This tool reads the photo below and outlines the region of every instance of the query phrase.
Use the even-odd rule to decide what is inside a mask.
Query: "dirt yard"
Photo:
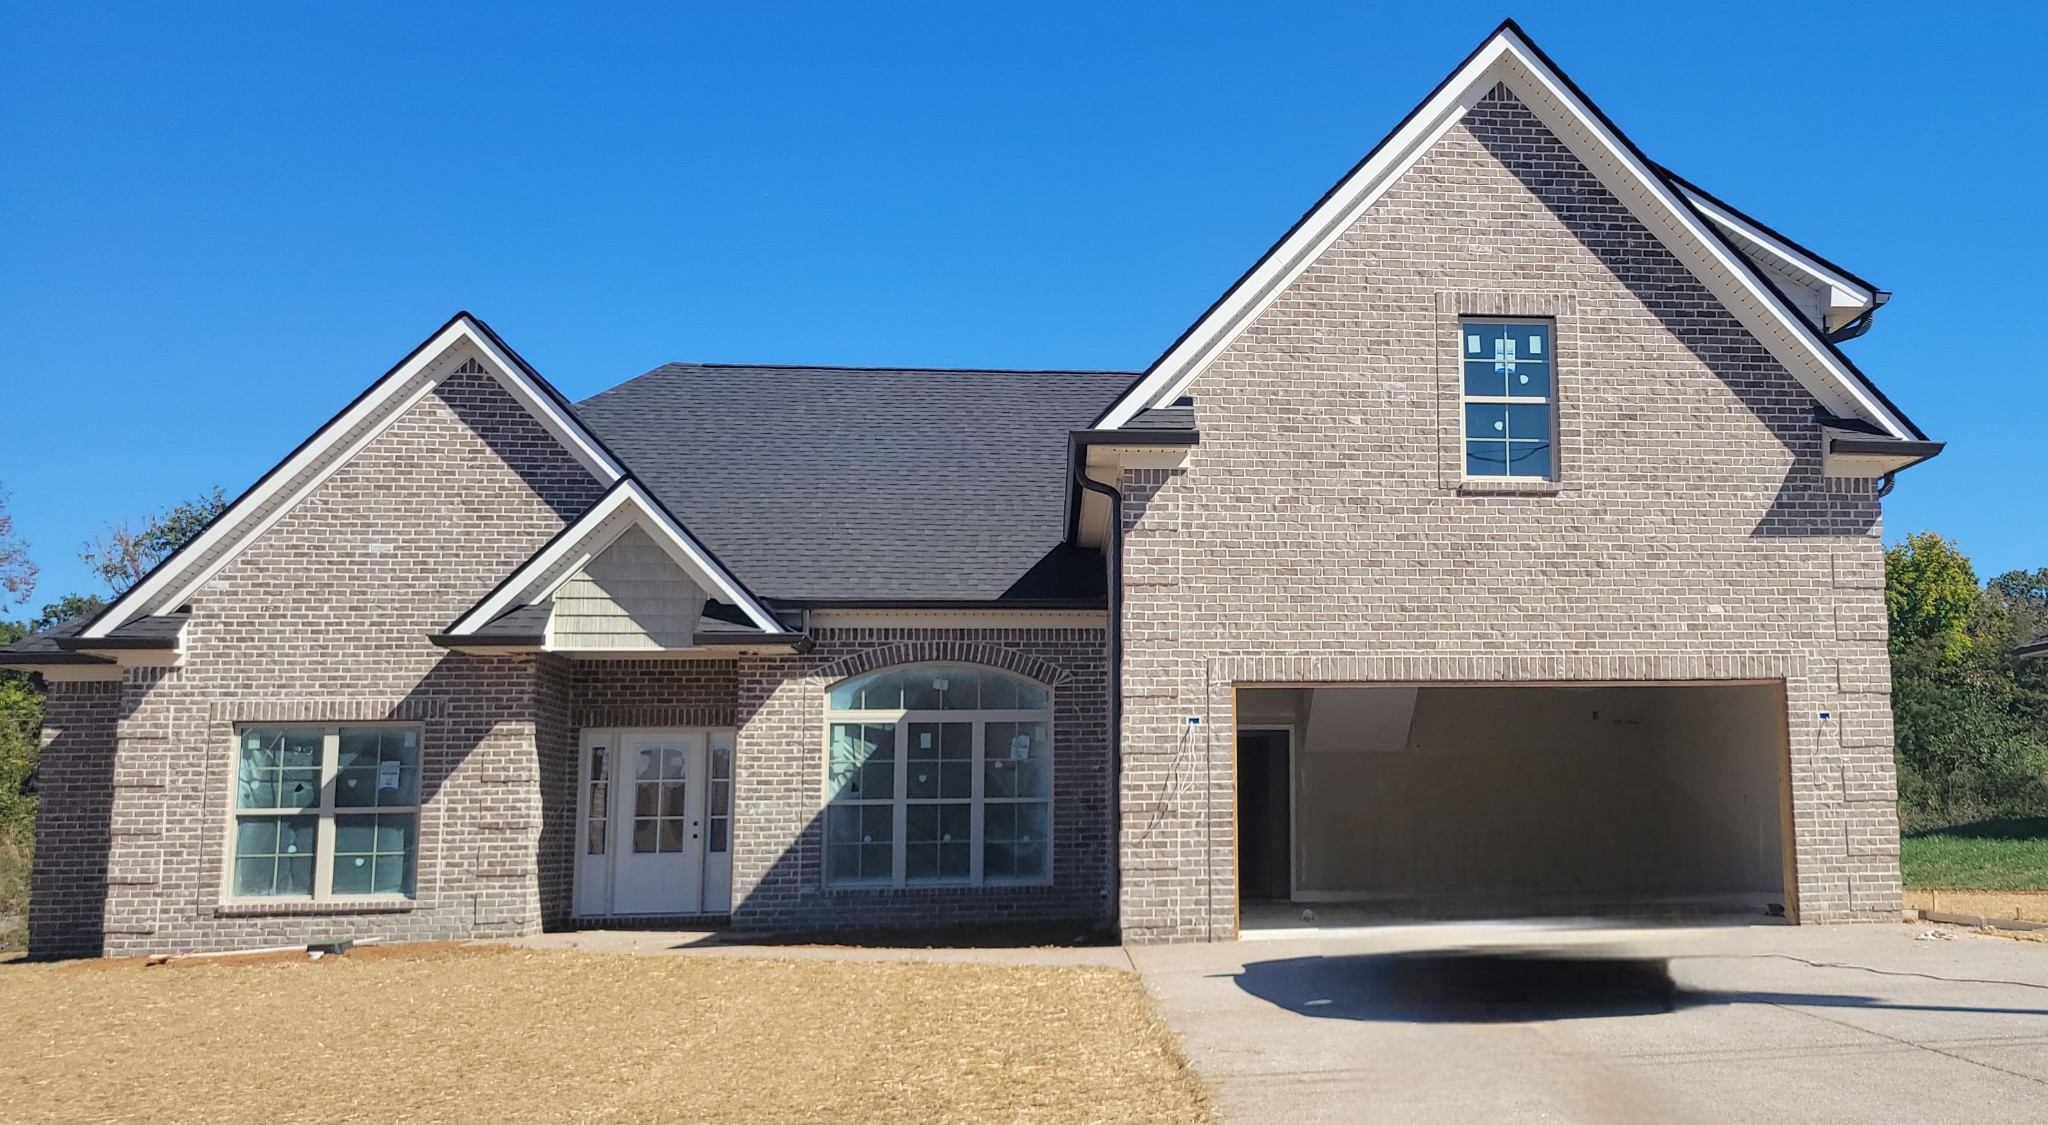
[[[1161,1025],[1135,975],[1104,969],[631,956],[446,946],[362,950],[312,963],[301,953],[235,961],[0,963],[0,1100],[8,1120],[584,1122],[1201,1122],[1213,1120],[1204,1090]]]
[[[2048,891],[1991,891],[1936,889],[1909,887],[1905,891],[1905,904],[1907,908],[2048,923]]]

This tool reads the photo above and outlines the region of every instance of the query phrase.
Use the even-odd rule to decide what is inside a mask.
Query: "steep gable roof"
[[[626,475],[621,463],[579,420],[570,404],[483,322],[460,311],[234,501],[189,543],[171,555],[81,630],[83,639],[103,638],[137,616],[172,613],[244,548],[394,421],[430,394],[439,381],[457,373],[473,372],[491,375],[596,478],[609,485]]]
[[[1146,409],[1173,404],[1207,365],[1482,98],[1504,83],[1709,289],[1832,414],[1867,420],[1893,439],[1925,438],[1787,298],[1669,176],[1647,159],[1511,20],[1492,34],[1208,310],[1096,421],[1096,429],[1122,429]]]

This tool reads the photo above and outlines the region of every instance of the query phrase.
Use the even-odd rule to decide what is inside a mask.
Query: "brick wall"
[[[820,629],[815,650],[801,657],[748,657],[738,661],[738,738],[735,750],[734,925],[754,929],[817,929],[1106,918],[1109,880],[1106,634],[1101,629]],[[825,694],[831,683],[877,668],[921,661],[956,661],[1000,667],[1050,685],[1053,692],[1053,877],[1049,886],[960,888],[834,889],[823,884],[822,819],[825,807]]]
[[[31,871],[33,893],[28,921],[30,954],[39,958],[97,956],[103,942],[103,905],[107,889],[107,858],[111,832],[111,798],[114,770],[114,733],[121,702],[121,685],[113,682],[50,683],[45,706],[41,751],[36,776],[40,801]]]
[[[56,783],[40,830],[58,833],[65,809],[101,793],[111,822],[101,945],[110,954],[290,943],[333,937],[440,938],[530,932],[542,923],[541,875],[552,881],[546,910],[561,910],[560,855],[537,856],[543,821],[558,814],[560,793],[543,800],[541,761],[567,755],[567,670],[526,657],[476,657],[445,652],[427,641],[598,497],[599,484],[488,375],[451,375],[253,543],[193,598],[181,668],[131,670],[120,688],[111,740],[98,720],[92,750],[60,748],[56,762],[112,757],[112,777]],[[385,721],[413,721],[424,729],[417,901],[400,908],[223,903],[236,728],[243,723]],[[51,918],[38,933],[37,953],[88,949],[93,880],[68,866],[73,848],[59,846],[37,870],[36,900],[65,904],[63,927]]]
[[[1235,341],[1192,386],[1202,443],[1185,469],[1126,472],[1123,932],[1133,941],[1231,937],[1234,896],[1232,683],[1781,677],[1789,698],[1798,903],[1808,920],[1895,916],[1899,898],[1877,500],[1868,485],[1824,481],[1813,399],[1509,92],[1496,88]],[[1555,316],[1559,484],[1532,493],[1466,488],[1459,483],[1456,327],[1459,314]],[[1188,714],[1203,715],[1205,736],[1190,735]]]

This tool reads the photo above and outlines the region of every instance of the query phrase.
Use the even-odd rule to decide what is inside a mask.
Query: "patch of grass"
[[[790,1122],[1212,1122],[1210,1102],[1133,974],[1103,969],[618,955],[446,946],[409,950],[398,946],[310,963],[302,956],[144,966],[136,961],[0,965],[0,1084],[10,1121],[147,1120],[169,1115],[191,1121]]]
[[[2048,890],[2048,818],[1992,820],[1910,833],[1901,838],[1901,856],[1904,880],[1908,887],[1949,888],[1994,891]]]

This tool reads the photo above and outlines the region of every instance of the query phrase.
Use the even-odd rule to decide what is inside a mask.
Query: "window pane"
[[[418,803],[419,771],[418,731],[410,728],[343,728],[339,734],[335,803],[340,807],[412,806]]]
[[[1016,797],[1044,797],[1050,794],[1049,750],[1046,724],[1042,722],[987,723],[985,738],[984,796],[991,798]]]
[[[1491,361],[1479,362],[1468,362],[1464,364],[1464,394],[1472,396],[1498,397],[1507,394],[1508,379],[1504,371]]]
[[[660,826],[659,837],[659,851],[665,853],[675,853],[683,851],[683,825],[680,820],[664,819],[657,822]]]
[[[1550,391],[1549,363],[1534,363],[1526,361],[1511,365],[1512,370],[1505,373],[1506,394],[1513,397],[1549,397]]]
[[[1043,802],[991,803],[984,809],[984,877],[991,879],[1014,878],[1043,878],[1046,872],[1047,848],[1047,805]]]
[[[1505,439],[1507,435],[1507,406],[1499,404],[1467,403],[1464,408],[1465,414],[1465,433],[1468,438]]]
[[[412,813],[335,816],[335,856],[331,888],[336,895],[371,894],[411,894],[416,846],[417,815]]]
[[[968,798],[972,796],[971,760],[973,727],[970,722],[950,723],[913,723],[908,728],[906,795],[913,799],[944,798]]]
[[[1515,405],[1506,407],[1506,436],[1513,440],[1533,440],[1547,442],[1551,439],[1549,405]],[[1478,436],[1498,436],[1494,435],[1473,435]]]
[[[593,855],[604,855],[606,850],[607,825],[602,821],[593,821],[588,823],[587,831],[586,854]]]
[[[1507,443],[1503,441],[1468,440],[1466,444],[1466,475],[1472,477],[1506,475],[1508,459]]]
[[[906,807],[906,829],[905,852],[907,882],[967,879],[971,873],[971,803],[913,804]]]
[[[318,817],[314,816],[246,816],[237,818],[233,892],[238,896],[308,895],[312,893],[311,872],[316,850]]]
[[[259,727],[242,732],[237,771],[237,806],[241,808],[311,808],[319,805],[319,761],[322,735],[317,731]]]
[[[888,799],[894,796],[894,757],[895,727],[887,724],[832,724],[828,792],[832,799]]]
[[[724,853],[728,848],[728,821],[723,818],[713,818],[707,825],[707,850],[712,853]]]
[[[830,880],[836,882],[887,882],[892,878],[893,806],[835,805],[828,810],[827,829],[827,873]]]
[[[827,700],[834,710],[937,710],[1042,709],[1048,704],[1045,688],[997,669],[972,665],[921,665],[874,673],[832,688]]]
[[[655,820],[636,820],[633,825],[632,851],[639,854],[652,853],[657,850],[657,831],[656,826],[659,822]]]
[[[1551,476],[1551,458],[1549,442],[1530,442],[1514,441],[1507,443],[1509,462],[1509,474],[1518,477],[1547,478]]]

